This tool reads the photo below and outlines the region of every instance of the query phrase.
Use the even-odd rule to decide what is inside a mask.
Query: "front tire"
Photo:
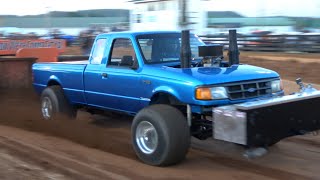
[[[148,107],[141,110],[135,117],[131,128],[132,132],[132,141],[133,147],[136,153],[140,160],[147,164],[155,166],[166,166],[175,164],[180,162],[184,160],[189,148],[190,144],[190,131],[188,126],[187,121],[183,115],[180,111],[173,107],[168,105],[159,104],[157,105],[152,105]]]
[[[59,86],[50,86],[43,90],[43,91],[41,95],[41,109],[42,115],[45,120],[49,120],[54,119],[59,115],[63,115],[69,118],[75,118],[76,116],[76,109],[72,106],[70,105],[68,101],[65,97],[63,91],[63,89]]]

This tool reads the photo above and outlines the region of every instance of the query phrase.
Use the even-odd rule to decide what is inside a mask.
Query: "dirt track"
[[[240,58],[242,63],[250,64],[271,69],[279,73],[282,78],[287,80],[294,81],[298,77],[303,78],[303,81],[309,83],[320,84],[320,54],[294,54],[272,53],[251,53],[245,52],[240,54]]]
[[[152,167],[142,164],[136,157],[132,149],[130,141],[130,132],[131,118],[111,114],[106,117],[92,116],[84,112],[79,112],[77,120],[62,119],[58,121],[45,121],[40,118],[38,97],[31,90],[16,92],[0,92],[0,179],[134,179],[253,179],[320,179],[320,136],[309,135],[291,138],[282,141],[269,149],[269,153],[265,156],[252,160],[242,157],[243,149],[238,146],[218,141],[208,140],[204,141],[192,140],[192,147],[189,152],[186,161],[178,165],[165,168]],[[286,69],[280,69],[279,73],[286,77],[294,77],[294,70],[297,65],[291,66],[286,66],[293,71],[286,71]],[[285,87],[289,87],[287,93],[294,91],[296,87],[291,81],[284,81]],[[268,64],[272,68],[282,67],[283,63],[277,63],[273,61]],[[315,74],[308,82],[320,84]],[[300,68],[305,63],[296,62]],[[316,66],[307,66],[310,70]],[[258,63],[256,59],[250,63]],[[319,72],[319,68],[314,71]],[[304,78],[309,80],[309,76]]]

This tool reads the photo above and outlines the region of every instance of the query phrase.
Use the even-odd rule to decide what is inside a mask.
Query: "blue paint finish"
[[[101,76],[96,78],[93,83],[98,83],[98,86],[90,87],[91,91],[86,91],[86,95],[88,103],[97,105],[102,107],[106,107],[114,109],[122,109],[129,112],[136,112],[142,108],[140,104],[140,98],[143,94],[143,90],[139,91],[141,86],[140,79],[140,74],[134,70],[129,68],[119,67],[102,67],[100,70],[100,74],[105,73],[108,75],[107,78]]]
[[[222,86],[227,83],[232,83],[253,80],[279,78],[279,74],[273,71],[259,67],[244,64],[238,65],[234,65],[228,68],[206,67],[195,67],[182,69],[173,67],[179,65],[179,62],[166,62],[155,64],[146,64],[139,45],[136,40],[137,36],[149,34],[170,34],[179,32],[121,32],[98,35],[96,39],[107,39],[105,50],[102,58],[101,64],[90,64],[91,56],[88,61],[48,63],[35,63],[32,68],[34,75],[34,80],[33,85],[37,93],[41,93],[50,81],[54,81],[62,86],[64,92],[70,103],[80,105],[85,105],[102,109],[109,109],[134,114],[143,108],[149,105],[151,97],[158,93],[166,93],[176,97],[180,102],[192,105],[192,111],[198,113],[202,113],[204,106],[217,106],[238,103],[254,99],[248,99],[233,101],[228,99],[203,101],[195,99],[195,91],[196,87],[207,86]],[[108,65],[108,60],[111,53],[112,43],[115,38],[125,38],[130,39],[135,50],[139,68],[134,70],[128,67],[112,66]]]
[[[36,93],[40,94],[47,86],[48,85],[34,83],[33,82],[33,86]]]
[[[83,73],[87,63],[82,64],[62,63],[35,63],[32,68],[34,75],[34,83],[44,86],[47,86],[50,81],[54,81],[61,85],[64,90],[66,96],[70,103],[74,104],[78,103],[85,104],[84,96]]]

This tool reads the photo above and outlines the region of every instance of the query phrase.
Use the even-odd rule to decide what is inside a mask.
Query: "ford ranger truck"
[[[37,63],[33,64],[33,85],[35,90],[41,97],[41,110],[44,120],[53,120],[59,118],[61,114],[75,119],[78,108],[93,113],[110,111],[128,114],[134,116],[131,129],[133,149],[140,160],[147,164],[157,166],[165,166],[179,163],[185,158],[189,148],[191,136],[201,139],[212,138],[238,144],[247,149],[253,148],[268,147],[287,137],[303,134],[320,129],[320,113],[313,108],[320,105],[320,93],[309,85],[301,85],[301,92],[285,96],[278,73],[264,68],[240,63],[233,64],[223,60],[222,51],[218,46],[208,46],[198,37],[194,34],[189,34],[188,39],[182,38],[182,32],[172,31],[150,32],[117,32],[97,35],[88,61]],[[190,52],[187,58],[189,65],[182,67],[181,56],[182,52],[181,48],[186,40]]]

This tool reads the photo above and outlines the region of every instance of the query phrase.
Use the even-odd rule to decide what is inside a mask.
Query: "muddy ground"
[[[192,138],[192,146],[185,161],[180,164],[166,168],[152,167],[141,163],[134,154],[130,141],[130,128],[132,118],[113,114],[106,116],[94,116],[79,110],[77,119],[73,120],[62,118],[56,121],[45,121],[41,119],[39,108],[39,97],[31,90],[9,91],[1,90],[0,95],[0,179],[140,179],[266,179],[320,179],[320,136],[308,135],[290,138],[286,139],[271,147],[268,154],[256,159],[246,159],[243,155],[244,150],[239,146],[219,141],[210,140],[200,141]],[[246,53],[241,54],[242,58],[246,57],[245,63],[258,65],[278,71],[282,77],[288,93],[295,91],[298,87],[291,81],[300,76],[307,82],[320,84],[320,77],[316,74],[320,72],[320,64],[316,62],[310,62],[310,59],[317,59],[317,54],[302,56],[291,56],[284,54]],[[275,58],[270,61],[270,57]],[[286,57],[290,59],[282,59]]]
[[[298,77],[302,78],[304,82],[312,83],[316,84],[320,84],[320,54],[302,54],[278,53],[248,52],[241,52],[240,57],[240,61],[243,63],[250,64],[271,69],[279,73],[282,79],[293,81]]]

